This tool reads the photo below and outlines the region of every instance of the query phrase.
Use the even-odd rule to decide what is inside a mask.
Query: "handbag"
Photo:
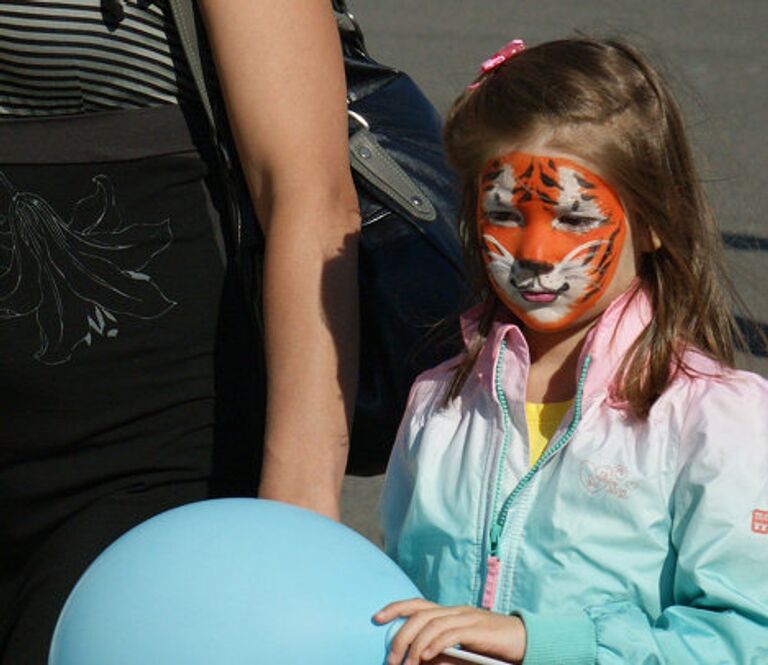
[[[419,373],[458,353],[462,347],[457,314],[471,303],[471,293],[464,275],[462,253],[456,230],[457,203],[455,181],[442,152],[440,116],[408,74],[376,62],[367,52],[361,28],[343,0],[332,0],[343,50],[348,92],[350,162],[360,205],[361,231],[359,246],[360,338],[359,382],[352,429],[347,473],[370,476],[384,471],[412,383]],[[219,152],[230,195],[230,220],[242,263],[241,272],[252,297],[258,322],[258,284],[250,282],[249,262],[261,257],[250,257],[248,237],[258,234],[225,140],[221,136],[202,68],[196,20],[190,0],[169,0],[173,16]],[[440,335],[434,335],[436,325],[446,321]]]

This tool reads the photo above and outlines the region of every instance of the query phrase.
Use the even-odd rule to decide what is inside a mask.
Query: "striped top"
[[[196,99],[194,85],[188,72],[167,0],[0,0],[0,116],[49,116],[146,107],[177,103],[185,98]]]

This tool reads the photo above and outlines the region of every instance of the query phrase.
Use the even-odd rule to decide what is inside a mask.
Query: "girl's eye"
[[[524,221],[520,212],[516,210],[491,210],[486,212],[486,217],[490,223],[501,226],[522,226]]]
[[[586,231],[595,228],[601,224],[603,220],[598,218],[585,216],[567,215],[561,215],[557,220],[557,225],[573,230],[580,231]]]

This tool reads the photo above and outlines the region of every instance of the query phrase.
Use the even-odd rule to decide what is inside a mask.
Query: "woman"
[[[247,493],[256,487],[263,425],[264,435],[260,496],[299,504],[337,518],[356,372],[356,200],[347,165],[345,93],[338,35],[326,0],[270,2],[201,0],[200,5],[235,142],[265,240],[263,284],[267,397],[265,423],[258,418],[245,314],[233,276],[222,266],[217,248],[222,197],[204,123],[166,2],[76,0],[72,3],[9,2],[0,7],[0,361],[0,392],[5,396],[0,428],[0,607],[0,663],[45,664],[51,631],[72,584],[98,553],[125,530],[167,508],[212,496]],[[230,373],[222,377],[219,362],[234,350]]]

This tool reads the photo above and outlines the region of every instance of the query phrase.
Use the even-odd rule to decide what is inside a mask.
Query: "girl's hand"
[[[526,643],[526,635],[523,621],[518,616],[508,616],[469,606],[444,607],[419,598],[388,604],[373,617],[377,623],[387,623],[399,617],[406,618],[406,622],[393,639],[386,665],[415,665],[428,661],[433,665],[446,665],[457,662],[447,657],[439,657],[444,649],[458,644],[470,651],[511,662],[521,662],[524,656]]]

